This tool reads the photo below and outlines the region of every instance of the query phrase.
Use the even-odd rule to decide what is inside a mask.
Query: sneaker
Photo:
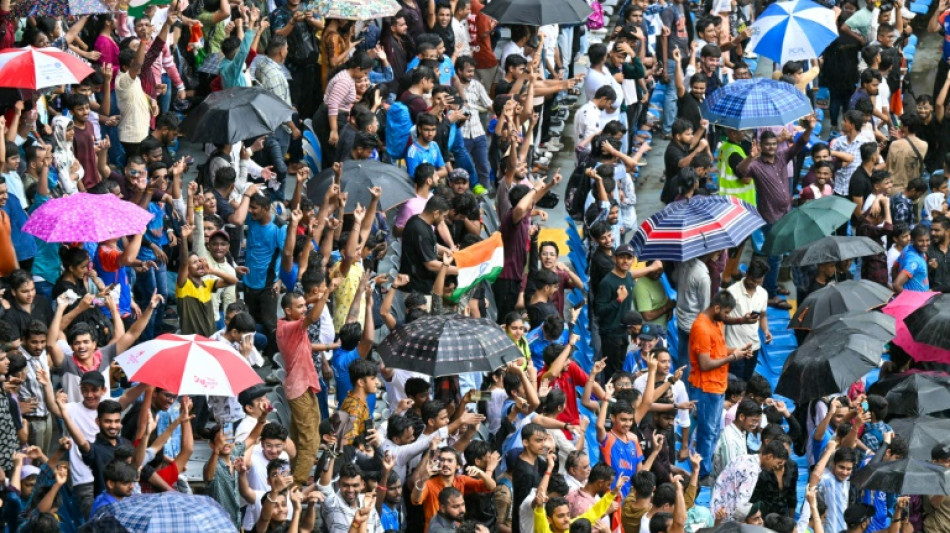
[[[272,385],[276,385],[281,383],[281,379],[277,374],[277,369],[273,369],[263,380],[268,384]]]
[[[481,196],[487,193],[488,191],[483,185],[479,184],[477,184],[472,190],[473,194],[477,196]]]

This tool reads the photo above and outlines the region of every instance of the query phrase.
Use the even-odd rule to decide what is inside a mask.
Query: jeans
[[[670,83],[666,84],[665,100],[664,104],[662,117],[663,121],[662,126],[662,132],[670,135],[673,123],[677,116],[678,107],[677,98],[677,92],[674,81],[676,69],[680,67],[675,60],[669,59],[667,63],[667,73],[670,79]]]
[[[688,348],[689,342],[689,332],[685,332],[677,327],[678,342],[676,355],[671,354],[671,368],[673,372],[681,366],[687,365],[687,372],[690,361]],[[682,379],[687,379],[685,375]]]
[[[472,177],[477,175],[477,172],[463,139],[460,129],[455,134],[453,144],[449,147],[455,159],[454,167],[461,168],[467,171],[471,180]]]
[[[504,323],[505,317],[507,314],[515,309],[517,302],[521,284],[520,280],[498,279],[494,283],[492,287],[497,309],[497,322],[500,324]]]
[[[700,478],[708,476],[712,469],[713,455],[721,432],[722,412],[724,404],[724,394],[709,393],[691,386],[690,399],[696,401],[696,420],[694,421],[695,451],[703,457],[700,467]]]
[[[266,138],[262,152],[266,163],[264,166],[271,166],[276,175],[278,180],[283,183],[286,178],[288,169],[284,157],[287,153],[290,144],[291,136],[290,132],[285,131],[284,127],[282,126],[276,129],[274,133]]]
[[[839,128],[839,115],[848,109],[849,102],[852,92],[845,92],[835,91],[831,90],[829,97],[829,107],[828,112],[831,129],[837,131]]]
[[[29,444],[37,446],[45,452],[51,452],[52,439],[53,433],[53,426],[51,418],[48,413],[45,417],[35,418],[26,418],[29,425]]]
[[[742,358],[736,360],[729,364],[729,372],[736,377],[746,382],[751,378],[755,371],[761,349],[754,351],[753,357],[748,359]]]
[[[245,300],[248,305],[249,312],[254,319],[263,329],[263,333],[267,335],[267,345],[263,353],[264,357],[272,357],[277,352],[276,339],[277,315],[278,295],[270,286],[266,286],[260,289],[245,288]]]
[[[306,484],[313,469],[320,443],[320,437],[319,428],[321,420],[321,414],[315,394],[308,390],[298,397],[288,400],[291,417],[290,430],[290,437],[296,445],[297,453],[293,465],[293,475],[296,483]]]
[[[486,188],[490,188],[490,164],[488,156],[488,143],[487,136],[483,135],[472,139],[465,139],[464,142],[476,170],[477,175],[470,175],[470,183],[472,186],[479,184]]]
[[[160,110],[163,113],[167,112],[170,108],[172,97],[177,94],[177,91],[172,84],[171,80],[167,74],[162,74],[161,79],[161,83],[166,85],[166,92],[157,98]]]
[[[769,256],[767,260],[770,268],[764,279],[763,286],[766,290],[770,299],[771,299],[777,296],[778,283],[778,278],[781,260],[781,256]],[[763,234],[768,235],[772,228],[772,224],[767,224],[762,228]]]
[[[53,284],[46,281],[37,281],[34,283],[37,293],[45,296],[52,301],[51,293],[53,286]]]
[[[94,489],[93,482],[89,482],[87,483],[72,485],[72,493],[79,507],[80,512],[84,520],[89,518],[92,508],[94,500]]]
[[[144,313],[150,302],[152,295],[156,293],[164,298],[168,295],[167,281],[167,265],[163,263],[157,263],[157,268],[152,268],[137,274],[133,290],[134,298]],[[139,339],[141,341],[151,340],[161,333],[161,326],[164,316],[165,304],[163,300],[154,310],[148,324]]]
[[[607,335],[601,334],[600,336],[602,353],[607,365],[604,371],[604,380],[609,381],[614,374],[622,371],[627,354],[627,350],[629,345],[629,336],[625,335]]]

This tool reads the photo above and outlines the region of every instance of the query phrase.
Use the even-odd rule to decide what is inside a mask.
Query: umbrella
[[[400,5],[394,0],[340,0],[326,1],[322,0],[314,3],[314,10],[320,13],[326,18],[364,21],[390,17],[396,14],[400,9]]]
[[[944,374],[936,373],[917,373],[908,375],[888,391],[885,396],[888,402],[888,411],[889,415],[913,417],[943,412],[950,409],[950,377]]]
[[[950,311],[950,296],[941,293],[931,299],[921,307],[904,318],[905,324],[914,341],[931,346],[950,351]]]
[[[855,206],[851,201],[838,196],[830,195],[807,203],[783,216],[771,229],[762,250],[765,256],[774,256],[783,254],[832,234],[836,229],[849,220]]]
[[[698,530],[698,533],[774,533],[774,531],[765,527],[742,523],[730,521],[714,527],[704,528]]]
[[[293,109],[273,93],[264,89],[253,87],[236,87],[213,93],[191,112],[181,125],[181,130],[194,142],[206,142],[220,145],[230,144],[272,133],[285,122],[289,121],[293,113]]]
[[[917,361],[933,361],[945,363],[950,363],[950,351],[934,347],[914,340],[903,320],[909,314],[923,306],[929,300],[941,293],[933,292],[923,292],[904,290],[882,309],[883,312],[896,318],[896,334],[893,343],[902,349]]]
[[[808,295],[800,305],[789,322],[789,328],[810,330],[819,325],[832,316],[853,311],[868,311],[882,306],[890,299],[892,292],[884,286],[868,280],[849,280],[827,286]]]
[[[676,261],[685,261],[716,251],[735,247],[742,243],[754,230],[766,224],[755,209],[747,203],[734,197],[714,195],[697,197],[672,203],[642,222],[631,242],[641,259],[656,259]]]
[[[950,494],[950,469],[933,463],[912,458],[906,458],[900,460],[870,464],[857,471],[850,481],[860,489],[874,490],[901,495],[945,495]]]
[[[950,432],[950,419],[923,416],[916,418],[897,418],[889,422],[894,432],[902,437],[907,441],[909,448],[909,457],[925,461],[930,460],[932,448],[938,444],[945,443]]]
[[[240,392],[262,381],[244,357],[225,342],[211,340],[199,335],[186,335],[164,334],[153,340],[139,344],[119,355],[116,360],[131,381],[146,383],[182,395],[202,395],[236,397]]]
[[[78,193],[68,196],[49,200],[34,212],[23,227],[23,231],[48,242],[100,242],[129,235],[145,233],[146,225],[154,218],[151,213],[130,202],[124,201],[111,194],[99,194]]]
[[[390,367],[413,371],[436,377],[454,375],[471,372],[488,373],[508,363],[524,356],[509,337],[493,321],[448,314],[427,316],[401,326],[387,336],[377,348],[385,364]]]
[[[806,96],[794,86],[785,82],[761,78],[755,78],[748,80],[736,80],[715,90],[702,104],[702,116],[711,122],[729,128],[740,130],[769,127],[783,127],[792,122],[813,112],[810,102]]]
[[[835,12],[826,7],[810,0],[794,0],[786,2],[776,2],[767,7],[752,25],[753,35],[748,46],[749,50],[769,58],[781,65],[789,61],[797,61],[815,59],[838,37]]]
[[[89,527],[88,531],[126,531],[130,533],[172,533],[199,532],[206,533],[233,533],[235,528],[224,509],[216,501],[209,497],[171,491],[157,494],[148,494],[134,495],[102,507],[96,511],[85,527]],[[96,526],[103,523],[103,529]]]
[[[594,12],[584,0],[494,0],[485,6],[481,13],[494,19],[500,24],[509,25],[543,26],[553,24],[576,24],[584,22]]]
[[[839,333],[835,331],[828,331],[821,335],[811,337],[792,353],[786,361],[781,375],[775,389],[776,393],[792,399],[800,405],[809,400],[844,391],[868,372],[880,366],[885,341],[859,333]]]
[[[110,13],[114,11],[99,0],[59,0],[31,1],[27,0],[17,3],[13,8],[13,13],[19,17],[50,17],[77,16]]]
[[[9,48],[0,50],[0,87],[9,87],[27,89],[38,89],[64,85],[77,84],[93,73],[93,69],[77,57],[52,47],[45,48],[26,47],[22,48]]]
[[[865,236],[836,236],[832,235],[799,247],[791,252],[784,264],[791,266],[798,266],[813,265],[831,262],[835,262],[874,255],[886,252],[881,244]]]
[[[856,311],[829,317],[810,332],[809,336],[818,336],[832,331],[837,334],[850,333],[861,333],[888,343],[894,338],[896,327],[894,318],[883,313]]]
[[[385,211],[400,205],[416,195],[411,180],[404,169],[374,160],[346,160],[342,166],[341,191],[348,194],[347,203],[343,210],[348,213],[353,211],[358,203],[365,207],[371,202],[370,187],[380,186],[382,190],[378,209]],[[307,183],[307,196],[316,205],[322,205],[327,191],[333,181],[335,171],[331,168],[325,170]]]

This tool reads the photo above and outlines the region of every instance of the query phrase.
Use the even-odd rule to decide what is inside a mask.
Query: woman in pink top
[[[112,64],[114,72],[118,73],[120,71],[119,60],[119,48],[113,36],[115,30],[116,24],[114,16],[110,13],[97,15],[94,20],[93,28],[97,35],[93,46],[94,50],[100,52],[100,57],[98,63],[100,67],[106,64]],[[114,90],[114,85],[115,81],[113,78],[112,85],[109,87]]]
[[[342,69],[332,77],[327,85],[323,103],[317,111],[314,119],[316,132],[320,137],[320,141],[323,152],[323,166],[334,163],[335,147],[339,139],[339,132],[346,123],[351,108],[358,99],[356,80],[367,77],[375,62],[366,52],[359,52],[350,58],[344,65]]]

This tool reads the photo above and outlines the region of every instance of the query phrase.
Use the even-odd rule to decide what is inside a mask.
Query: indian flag
[[[166,6],[171,4],[172,0],[130,0],[128,3],[128,14],[130,17],[139,18],[145,15],[145,9],[149,6]]]
[[[457,288],[448,299],[456,303],[464,294],[472,289],[482,281],[494,282],[502,271],[504,258],[504,250],[501,236],[499,232],[495,232],[489,238],[455,253],[454,259],[459,271]]]

